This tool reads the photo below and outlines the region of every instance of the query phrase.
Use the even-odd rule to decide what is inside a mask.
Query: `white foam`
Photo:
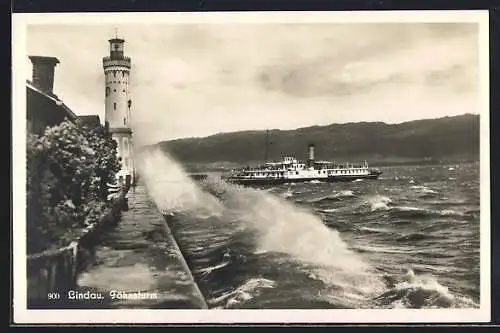
[[[283,196],[281,197],[285,198],[289,198],[293,196],[294,194],[294,192],[290,189],[289,189],[281,195]]]
[[[379,211],[390,210],[389,205],[392,201],[389,197],[381,195],[377,195],[370,197],[367,199],[367,203],[370,205],[370,209],[373,213],[375,211]]]
[[[454,295],[447,287],[439,283],[436,278],[430,275],[415,275],[413,271],[410,269],[409,274],[405,275],[403,280],[395,285],[394,290],[405,291],[406,297],[411,297],[412,293],[424,292],[428,294],[424,307],[429,308],[442,307],[442,305],[436,304],[439,301],[449,303],[450,307],[460,308],[469,307],[477,307],[478,305],[470,298]],[[399,300],[404,302],[412,300],[408,299],[406,300]],[[408,307],[408,303],[404,306]]]
[[[326,213],[331,213],[336,212],[340,209],[336,208],[332,208],[330,209],[325,209],[321,210],[321,212]]]
[[[347,197],[351,197],[355,196],[355,195],[352,190],[345,190],[340,192],[339,192],[333,195],[335,196],[332,196],[336,198]]]
[[[423,211],[424,209],[416,207],[408,206],[400,206],[395,208],[399,211],[406,212],[419,211]]]
[[[277,287],[275,281],[263,278],[253,278],[248,280],[243,284],[234,290],[226,293],[209,301],[210,304],[217,304],[225,301],[225,305],[221,306],[224,308],[232,308],[236,307],[240,304],[251,299],[260,293],[262,289],[269,289]]]

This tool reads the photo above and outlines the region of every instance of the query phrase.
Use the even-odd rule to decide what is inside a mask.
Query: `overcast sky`
[[[251,129],[283,129],[357,121],[382,121],[390,123],[468,113],[479,113],[478,27],[475,23],[445,24],[399,23],[375,24],[323,24],[168,24],[116,26],[120,37],[125,39],[125,54],[132,58],[131,88],[132,100],[132,120],[137,143],[153,143],[161,140]],[[56,67],[54,91],[76,114],[98,114],[104,119],[104,77],[101,58],[109,54],[108,39],[114,37],[115,25],[45,25],[28,27],[28,54],[58,57],[60,64]]]

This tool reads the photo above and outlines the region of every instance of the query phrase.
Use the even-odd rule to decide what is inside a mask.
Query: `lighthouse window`
[[[113,103],[114,110],[116,110],[117,105],[116,101],[115,103]]]
[[[116,89],[114,89],[114,92],[116,92]]]
[[[298,173],[300,172],[296,171],[296,175],[300,174]]]
[[[127,138],[123,138],[123,140],[124,152],[128,152],[129,149],[128,140]]]
[[[126,124],[126,118],[123,118],[123,122],[125,126]]]
[[[125,90],[124,88],[122,92],[125,92]]]

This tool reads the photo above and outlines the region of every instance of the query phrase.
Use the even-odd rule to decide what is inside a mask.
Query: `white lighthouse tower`
[[[109,40],[110,46],[110,55],[103,58],[103,65],[105,76],[105,120],[108,125],[113,138],[117,143],[117,153],[121,160],[121,169],[117,174],[118,181],[123,182],[128,179],[131,183],[135,183],[135,171],[133,157],[133,145],[132,130],[130,126],[131,112],[131,103],[129,88],[129,81],[131,65],[131,61],[129,57],[124,56],[124,40],[117,37]]]

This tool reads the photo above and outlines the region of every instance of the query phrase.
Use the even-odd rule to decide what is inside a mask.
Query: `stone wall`
[[[126,207],[126,200],[125,195],[129,189],[123,189],[121,193],[117,198],[113,200],[111,207],[102,217],[99,221],[87,227],[79,238],[67,246],[61,248],[27,256],[27,300],[28,308],[49,307],[53,302],[50,298],[56,299],[60,295],[76,288],[77,275],[92,261],[92,249],[98,240],[98,234],[115,225],[119,220],[121,211]]]

